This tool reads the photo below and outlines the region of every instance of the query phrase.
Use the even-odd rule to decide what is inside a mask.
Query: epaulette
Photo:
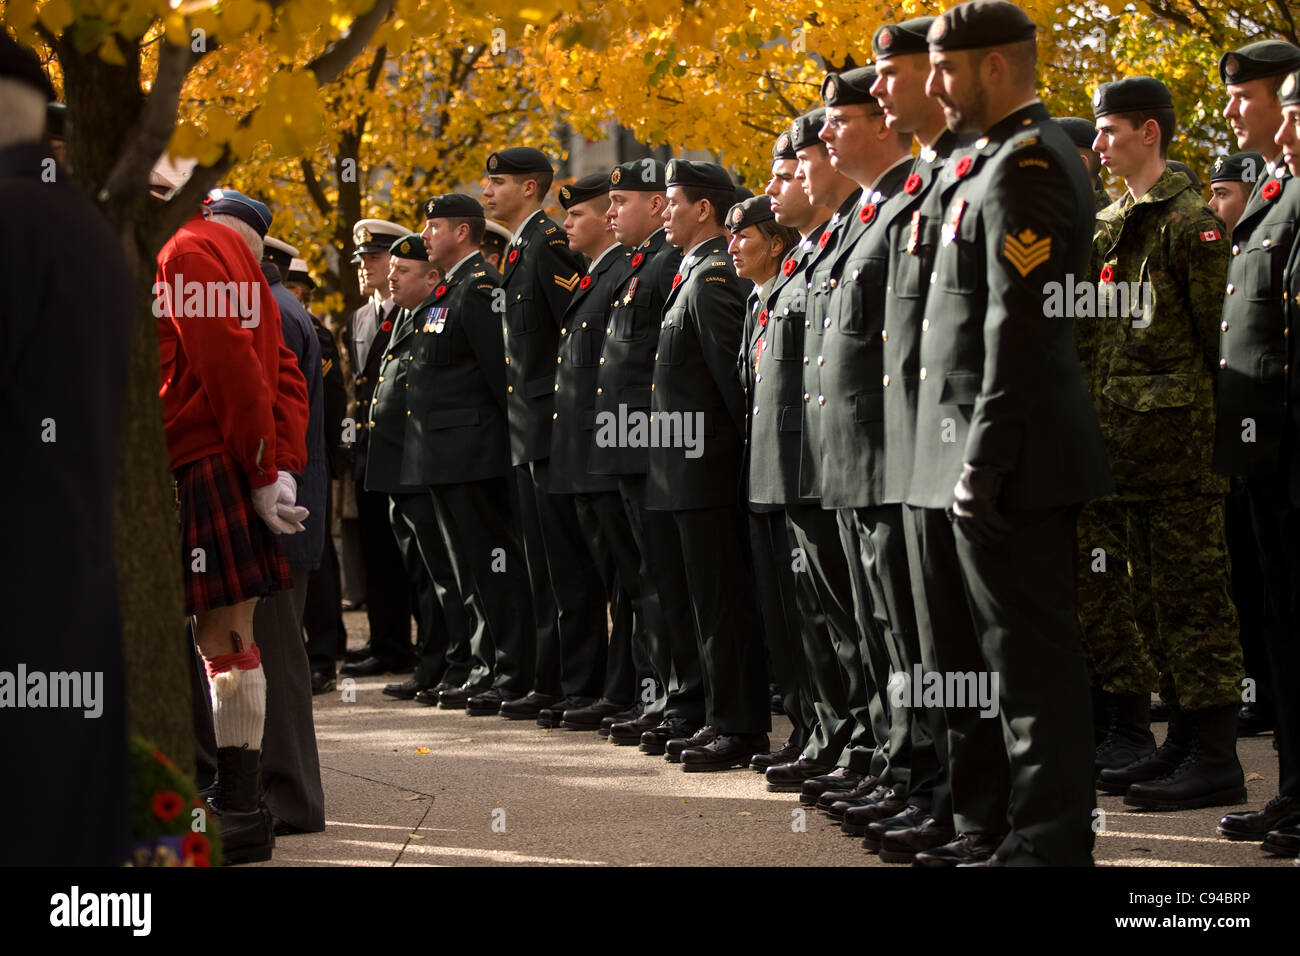
[[[544,231],[544,235],[550,235],[554,233],[558,230],[558,226],[552,226],[552,227]]]
[[[494,283],[488,282],[486,283],[481,283],[475,286],[475,289],[480,291],[483,290],[492,290],[498,287]]]
[[[479,278],[483,277],[487,275],[486,270],[482,271],[471,274],[471,278]]]
[[[1016,149],[1034,145],[1039,142],[1039,136],[1035,133],[1023,137],[1015,141],[1012,145],[1012,149]]]
[[[706,264],[706,267],[710,268],[728,265],[727,260],[714,260],[716,261],[711,261]]]

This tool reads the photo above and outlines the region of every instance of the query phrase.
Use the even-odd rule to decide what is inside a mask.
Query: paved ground
[[[780,865],[887,866],[816,810],[799,815],[796,795],[766,793],[761,777],[750,770],[685,775],[678,765],[606,742],[595,733],[545,730],[535,724],[440,710],[385,697],[380,691],[394,676],[356,679],[354,701],[344,701],[343,689],[316,698],[315,714],[326,803],[326,832],[278,839],[272,865],[498,865],[502,864],[775,866]],[[1140,866],[1291,866],[1294,862],[1265,855],[1256,845],[1231,843],[1214,835],[1221,808],[1166,814],[1128,812],[1119,797],[1102,797],[1105,828],[1099,833],[1096,856],[1100,864]],[[1239,751],[1247,776],[1250,806],[1259,807],[1276,792],[1277,772],[1271,737],[1242,740]],[[346,614],[351,647],[365,643],[365,615]],[[784,740],[790,724],[774,717],[773,743]]]

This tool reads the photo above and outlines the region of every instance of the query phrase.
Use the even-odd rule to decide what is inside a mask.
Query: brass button
[[[557,365],[562,363],[562,358],[561,356],[557,356]]]
[[[807,319],[805,321],[805,329],[810,329],[811,325],[811,320]]]
[[[888,374],[885,374],[882,379],[882,383],[884,387],[888,387],[890,383],[890,378]]]
[[[652,383],[651,388],[650,386],[652,393],[655,389],[655,387]]]
[[[825,406],[825,395],[818,395],[818,402],[819,406]]]
[[[823,321],[823,328],[829,328],[831,323],[831,319],[828,315]]]
[[[883,342],[888,342],[888,337],[887,330],[882,329],[881,336]]]
[[[558,418],[558,412],[554,412],[553,415],[553,420],[557,420]]]
[[[1234,243],[1231,249],[1231,251],[1234,256],[1239,254],[1240,249],[1238,244]]]
[[[588,326],[588,322],[584,321],[581,326],[585,330]]]
[[[372,398],[372,405],[376,405],[377,403],[377,398]]]
[[[761,374],[756,372],[755,375],[755,383],[760,382],[762,381]]]
[[[555,393],[560,391],[560,387],[558,383],[554,385],[554,389]]]
[[[601,365],[605,364],[605,357],[602,356],[599,361],[600,366]]]
[[[817,363],[819,367],[824,366],[824,356],[819,355],[817,359]]]
[[[930,283],[933,284],[937,281],[937,272],[932,272],[930,275]]]
[[[390,361],[394,358],[393,357],[392,353],[389,353],[386,357],[386,361]]]
[[[1265,248],[1270,247],[1271,243],[1271,239],[1267,237],[1262,240],[1261,246]]]
[[[509,393],[513,393],[514,390],[512,385],[511,385],[507,387],[508,394]]]
[[[602,395],[603,393],[603,388],[599,387],[598,387],[596,391],[597,395]]]
[[[928,319],[923,319],[921,326],[922,331],[928,331],[929,325]]]
[[[1219,366],[1221,369],[1227,367],[1227,358],[1221,358],[1219,362]]]
[[[1226,287],[1226,292],[1231,295],[1234,291],[1234,287],[1233,283],[1228,283]]]
[[[806,367],[810,364],[810,360],[806,355],[803,359],[803,363]]]
[[[927,371],[923,366],[919,371],[919,379],[923,381],[927,378]]]
[[[567,328],[561,328],[560,332],[561,336],[567,334]]]
[[[375,422],[371,421],[366,424],[369,429],[373,429]]]
[[[409,383],[405,383],[404,386],[405,389],[409,389]]]
[[[837,286],[837,279],[833,278],[829,280],[829,287],[834,290]]]
[[[505,359],[505,364],[509,365],[511,364],[511,360],[509,356],[508,355]]]
[[[803,399],[805,403],[810,402],[811,398],[810,393],[803,393]]]
[[[654,358],[657,361],[659,358],[659,353],[655,353]]]
[[[380,375],[377,381],[381,383],[385,381],[385,377],[381,375],[381,377]]]
[[[852,273],[852,279],[856,281],[859,277],[860,273],[860,269],[854,269]]]
[[[411,410],[408,409],[406,412],[407,416],[410,416],[411,414]]]
[[[753,415],[756,416],[758,415],[760,410],[758,405],[753,406]]]
[[[982,149],[987,146],[989,142],[989,138],[981,136],[974,144],[977,149]]]
[[[1225,319],[1221,324],[1221,331],[1226,333],[1229,329],[1229,324]]]

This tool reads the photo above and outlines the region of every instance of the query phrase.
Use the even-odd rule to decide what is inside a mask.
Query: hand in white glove
[[[279,470],[276,486],[278,490],[278,494],[276,502],[276,515],[285,523],[291,526],[292,530],[283,533],[293,533],[306,531],[303,523],[310,513],[307,508],[296,505],[297,485],[293,475],[284,470]]]
[[[302,529],[282,519],[278,513],[277,500],[282,486],[277,482],[252,490],[252,500],[255,512],[275,534],[290,534]]]

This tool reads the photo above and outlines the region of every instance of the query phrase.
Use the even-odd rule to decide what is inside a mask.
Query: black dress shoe
[[[468,716],[493,716],[498,714],[502,705],[509,701],[517,699],[524,695],[513,695],[508,691],[501,688],[493,687],[479,694],[469,697],[466,708]]]
[[[340,674],[357,677],[396,673],[405,670],[409,670],[409,667],[401,667],[382,661],[378,658],[371,656],[361,661],[353,663],[345,663],[340,669]]]
[[[933,849],[917,853],[913,861],[913,865],[925,867],[954,867],[963,864],[983,862],[991,857],[1004,838],[1003,834],[962,834],[951,842]]]
[[[1292,825],[1271,831],[1266,835],[1262,843],[1262,849],[1274,855],[1290,857],[1300,856],[1300,826]]]
[[[907,803],[895,790],[887,789],[876,799],[859,806],[847,806],[842,814],[841,831],[846,834],[856,836],[865,836],[868,824],[889,818],[906,809]]]
[[[463,685],[440,692],[438,705],[440,709],[463,710],[468,706],[469,699],[484,692],[489,688],[482,686],[476,686]]]
[[[815,805],[823,792],[834,790],[843,791],[852,790],[866,775],[842,767],[838,767],[827,774],[805,781],[801,787],[800,798],[801,804],[810,805]]]
[[[1263,840],[1269,832],[1300,823],[1300,802],[1288,796],[1279,794],[1271,799],[1261,810],[1250,812],[1238,812],[1225,815],[1217,826],[1219,835],[1230,840]]]
[[[881,835],[879,853],[882,861],[893,863],[913,863],[918,853],[932,851],[945,846],[957,838],[953,825],[940,823],[932,817],[927,817],[918,827],[889,830]]]
[[[886,797],[891,792],[889,787],[879,784],[865,795],[853,796],[846,794],[841,794],[840,799],[832,801],[830,806],[822,808],[827,815],[835,820],[843,820],[845,814],[849,809],[869,806]],[[819,802],[835,795],[835,793],[821,795]]]
[[[886,833],[903,830],[922,827],[930,817],[928,811],[914,805],[909,805],[900,812],[892,816],[869,823],[863,836],[863,847],[872,853],[879,853],[881,849],[881,841]]]
[[[346,650],[344,656],[344,663],[356,663],[367,659],[372,656],[370,647],[367,645],[359,648]]]
[[[611,727],[615,724],[629,722],[642,716],[643,712],[639,706],[635,705],[618,713],[604,717],[600,721],[598,732],[601,737],[609,737]],[[638,737],[636,742],[640,742]]]
[[[442,681],[432,687],[422,689],[416,692],[412,699],[416,702],[428,706],[438,706],[440,702],[440,696],[443,692],[455,689],[455,685]]]
[[[879,786],[879,778],[875,776],[867,776],[860,779],[858,783],[847,791],[837,790],[826,790],[816,799],[815,808],[834,816],[832,809],[835,803],[847,801],[860,801],[864,798],[871,796]]]
[[[529,720],[536,719],[541,711],[557,702],[560,698],[554,695],[542,693],[533,690],[527,694],[514,700],[504,702],[500,705],[499,712],[502,717],[514,720]]]
[[[783,764],[791,763],[799,759],[803,748],[801,744],[792,737],[788,739],[778,750],[757,754],[751,760],[750,767],[757,772],[765,772],[768,768]],[[829,772],[830,768],[822,772]]]
[[[645,733],[658,727],[663,721],[662,716],[641,714],[625,722],[617,722],[610,725],[608,736],[609,741],[619,746],[637,745],[641,743]]]
[[[680,753],[683,772],[706,772],[727,770],[736,767],[746,767],[754,754],[763,751],[771,745],[767,733],[737,735],[721,734],[706,746],[687,748]]]
[[[580,709],[590,706],[594,703],[594,699],[589,697],[573,696],[566,696],[539,712],[537,719],[538,725],[545,728],[555,728],[561,725],[565,712],[570,709]]]
[[[703,747],[713,742],[717,736],[716,729],[709,725],[705,725],[689,738],[674,738],[666,741],[664,755],[667,762],[680,763],[682,752],[687,749]]]
[[[663,755],[668,741],[675,738],[690,738],[700,729],[700,725],[690,723],[683,718],[673,717],[665,720],[641,734],[639,750],[649,755]],[[610,738],[614,739],[615,733],[621,725],[615,725],[611,730]]]
[[[413,700],[419,692],[425,689],[423,684],[412,678],[400,683],[389,684],[384,687],[382,693],[391,697],[402,700]]]
[[[1236,734],[1238,738],[1255,736],[1273,732],[1275,727],[1275,721],[1272,715],[1260,708],[1257,703],[1243,705],[1239,710]]]
[[[614,719],[628,713],[628,706],[605,698],[600,698],[593,703],[576,707],[567,707],[563,709],[559,725],[567,730],[582,731],[597,731],[608,718],[612,724]],[[605,723],[606,733],[609,725]]]
[[[792,793],[800,792],[804,782],[815,777],[824,775],[832,769],[800,755],[794,760],[784,763],[769,766],[765,772],[766,789],[771,792]]]
[[[311,674],[311,689],[313,696],[330,692],[336,688],[335,669],[331,666],[327,668],[312,669]]]

